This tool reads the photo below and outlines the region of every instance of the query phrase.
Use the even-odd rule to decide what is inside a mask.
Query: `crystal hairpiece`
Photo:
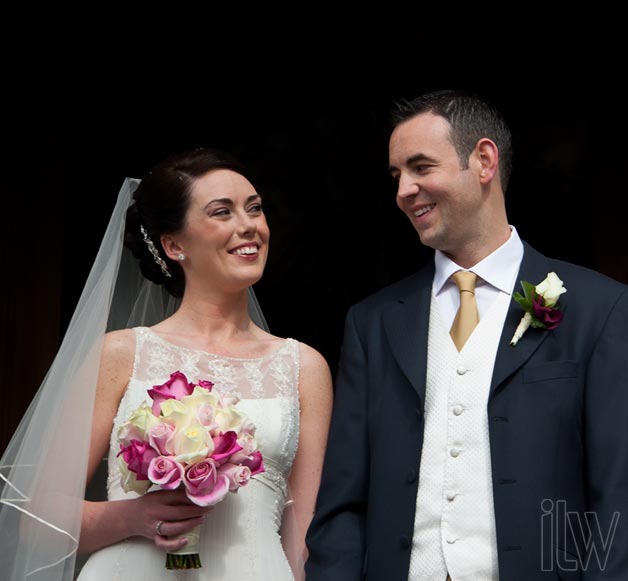
[[[140,225],[140,229],[143,236],[144,241],[147,245],[150,252],[153,256],[154,260],[160,267],[162,271],[165,276],[170,278],[172,276],[165,262],[161,257],[157,249],[144,228],[143,225]]]

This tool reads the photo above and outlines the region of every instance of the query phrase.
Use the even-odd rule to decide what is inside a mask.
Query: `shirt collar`
[[[523,254],[523,245],[515,227],[510,225],[511,234],[507,241],[478,263],[468,269],[463,269],[439,250],[435,250],[435,272],[433,286],[434,293],[438,295],[452,275],[459,270],[469,270],[475,273],[483,282],[478,281],[478,284],[487,283],[505,293],[511,294],[516,276],[519,270]]]

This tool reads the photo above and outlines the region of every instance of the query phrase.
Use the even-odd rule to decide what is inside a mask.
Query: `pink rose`
[[[228,478],[224,475],[218,476],[215,463],[212,459],[207,459],[190,466],[185,470],[184,477],[184,484],[186,488],[186,494],[191,501],[200,506],[212,506],[221,501],[228,492],[230,484]]]
[[[176,489],[180,484],[183,478],[184,473],[184,469],[183,465],[169,458],[162,456],[157,456],[150,461],[148,471],[148,475],[151,481],[165,489],[170,490]]]
[[[166,456],[174,454],[174,445],[172,441],[174,436],[175,427],[165,423],[159,423],[151,428],[149,431],[149,439],[150,445],[162,455]]]
[[[261,473],[265,471],[261,452],[256,451],[249,455],[245,454],[241,451],[233,455],[230,459],[230,463],[246,466],[251,469],[251,476]]]
[[[171,374],[170,379],[163,384],[153,386],[153,388],[147,391],[149,396],[153,399],[152,411],[157,417],[160,413],[161,403],[166,400],[171,399],[181,400],[185,396],[190,395],[193,391],[194,385],[189,383],[186,376],[182,373],[178,371]]]
[[[211,458],[219,464],[221,464],[238,451],[242,450],[242,446],[239,445],[237,441],[237,434],[233,431],[229,431],[212,438],[214,445],[214,452],[211,454]]]
[[[220,403],[223,408],[224,408],[228,407],[232,405],[236,405],[239,401],[239,399],[237,396],[229,394],[223,394],[220,398]]]
[[[251,476],[264,472],[265,470],[263,463],[262,452],[256,451],[249,456],[250,461],[242,463],[251,469]]]
[[[199,380],[198,385],[198,386],[206,389],[209,391],[211,391],[213,387],[214,383],[210,381],[203,380]]]
[[[238,439],[238,443],[242,448],[242,450],[247,456],[253,453],[257,448],[257,440],[252,434],[248,433],[242,433]]]
[[[208,403],[206,403],[199,406],[196,413],[197,418],[200,424],[207,427],[212,426],[213,422],[214,422],[215,410],[214,406]]]
[[[132,440],[128,446],[122,446],[118,456],[121,454],[130,471],[135,472],[137,480],[148,480],[148,471],[149,465],[152,459],[158,456],[158,453],[145,442],[137,440]]]
[[[224,463],[218,470],[218,475],[225,475],[229,480],[230,485],[229,489],[232,493],[236,491],[241,487],[247,485],[251,476],[251,471],[249,467],[241,465],[236,465],[229,463]]]
[[[241,427],[240,428],[240,434],[248,434],[252,436],[255,434],[256,428],[255,424],[253,423],[251,419],[247,417],[242,423]]]

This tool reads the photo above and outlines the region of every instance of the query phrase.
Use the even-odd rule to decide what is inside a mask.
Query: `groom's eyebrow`
[[[406,159],[402,166],[406,167],[418,162],[422,162],[435,163],[436,160],[423,153],[419,153],[414,155],[413,155]],[[394,171],[398,171],[398,167],[389,164],[389,173],[393,173]]]

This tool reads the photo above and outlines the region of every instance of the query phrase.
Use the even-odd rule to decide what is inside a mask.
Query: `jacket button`
[[[413,469],[409,469],[406,476],[407,483],[411,484],[415,482],[417,478],[417,471]]]
[[[400,538],[400,545],[402,549],[407,549],[411,546],[411,542],[409,538],[407,536],[403,535]]]

